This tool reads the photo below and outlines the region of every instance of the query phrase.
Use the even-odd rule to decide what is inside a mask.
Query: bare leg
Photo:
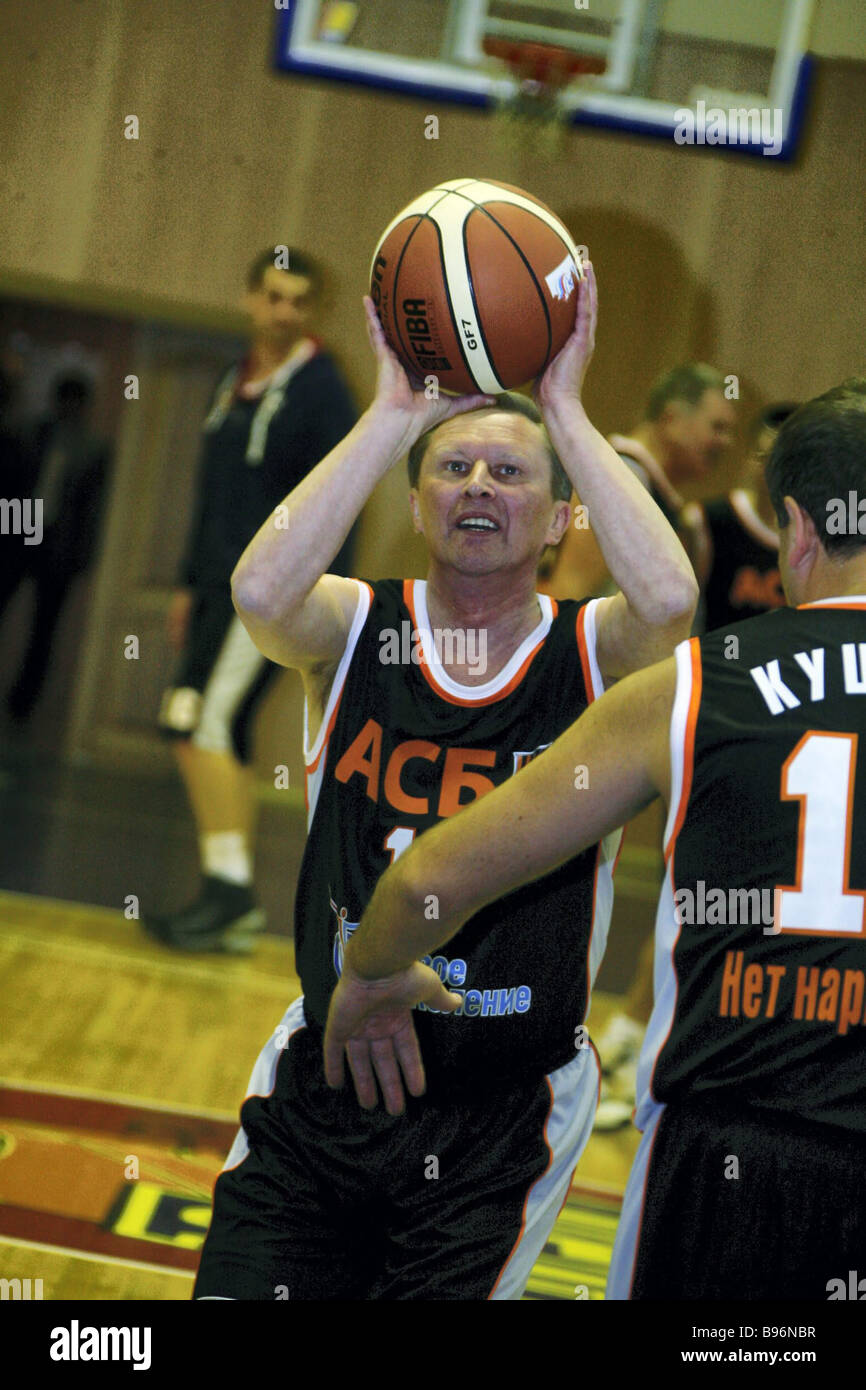
[[[231,753],[205,750],[185,741],[174,742],[176,760],[190,800],[198,832],[200,861],[203,878],[199,897],[185,908],[165,916],[146,913],[141,922],[147,932],[166,945],[194,951],[220,950],[248,954],[253,948],[255,934],[264,930],[265,916],[256,903],[252,887],[252,842],[255,802],[252,771],[240,763]]]
[[[239,831],[251,845],[255,818],[254,779],[252,770],[239,762],[232,754],[201,749],[188,740],[176,740],[173,745],[177,762],[190,800],[199,835]]]

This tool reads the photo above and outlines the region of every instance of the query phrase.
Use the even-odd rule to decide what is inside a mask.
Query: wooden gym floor
[[[269,935],[251,959],[178,956],[161,950],[117,911],[29,895],[4,893],[0,895],[0,946],[5,1022],[0,1052],[0,1199],[0,1277],[40,1280],[43,1299],[184,1300],[190,1296],[196,1254],[204,1235],[210,1190],[231,1137],[252,1064],[290,999],[300,992],[288,941]],[[620,1194],[638,1138],[630,1128],[611,1135],[593,1135],[578,1170],[577,1187],[532,1278],[528,1298],[572,1298],[579,1282],[600,1298]],[[590,1026],[598,1033],[615,999],[596,994]]]

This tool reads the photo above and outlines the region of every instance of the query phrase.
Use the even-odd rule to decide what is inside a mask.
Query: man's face
[[[693,407],[686,402],[674,401],[666,407],[661,420],[662,429],[673,462],[672,475],[674,481],[702,477],[716,465],[732,440],[736,417],[733,404],[718,390],[708,389]]]
[[[258,289],[247,292],[244,299],[244,307],[251,320],[254,337],[275,349],[283,348],[288,352],[294,344],[307,333],[313,311],[313,288],[309,278],[269,266]]]
[[[569,504],[555,501],[551,489],[551,461],[541,429],[525,417],[492,409],[471,412],[454,418],[441,425],[430,438],[420,471],[417,487],[410,491],[410,505],[416,529],[423,533],[433,556],[463,573],[478,575],[537,561],[546,544],[556,544],[568,523]]]

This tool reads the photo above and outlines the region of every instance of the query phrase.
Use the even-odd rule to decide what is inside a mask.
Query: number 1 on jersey
[[[807,732],[782,766],[781,799],[800,801],[796,883],[788,886],[778,886],[777,926],[782,930],[849,936],[863,933],[866,892],[849,889],[852,820],[857,743],[856,734]]]
[[[402,827],[396,827],[385,839],[383,847],[391,851],[391,864],[412,844],[416,834],[416,828]]]

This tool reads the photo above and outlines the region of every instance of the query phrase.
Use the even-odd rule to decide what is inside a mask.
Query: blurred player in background
[[[674,657],[621,681],[513,781],[423,837],[383,876],[346,952],[342,977],[332,1000],[324,1049],[331,1084],[341,1083],[346,1049],[363,1105],[378,1081],[391,1106],[422,1076],[412,1005],[440,980],[420,959],[442,951],[472,913],[562,863],[661,796],[667,808],[665,877],[656,922],[655,1006],[639,1064],[638,1126],[644,1133],[626,1189],[608,1281],[609,1299],[808,1299],[845,1296],[866,1247],[866,1206],[862,1198],[866,1107],[866,752],[866,550],[850,498],[866,497],[866,380],[851,380],[800,407],[781,427],[767,465],[767,482],[780,530],[779,568],[790,606],[680,644]],[[589,786],[575,790],[574,765],[590,768]],[[423,911],[430,893],[441,909],[435,923]]]
[[[749,432],[750,450],[743,471],[741,485],[724,498],[686,504],[680,516],[680,532],[687,542],[702,592],[698,630],[714,630],[785,604],[778,566],[778,536],[774,509],[766,485],[764,467],[778,429],[797,406],[788,402],[769,405],[753,421]],[[631,1120],[636,1098],[638,1056],[652,1005],[652,938],[642,948],[630,985],[619,1010],[613,1014],[599,1042],[603,1068],[602,1094],[594,1126],[601,1132],[625,1127]]]
[[[724,396],[725,378],[715,368],[702,364],[689,364],[672,369],[656,382],[649,395],[645,417],[628,435],[615,433],[608,436],[610,444],[648,490],[668,521],[679,532],[691,556],[690,528],[683,529],[682,516],[684,501],[680,491],[686,484],[703,480],[718,463],[731,443],[737,415],[733,403]],[[610,576],[591,529],[572,527],[556,552],[542,589],[559,598],[605,593],[610,587]]]
[[[197,825],[202,876],[200,896],[185,909],[163,918],[148,913],[142,925],[164,944],[186,950],[247,951],[265,922],[253,893],[254,790],[251,767],[253,717],[278,668],[255,648],[231,606],[230,575],[247,543],[280,501],[349,431],[357,418],[349,391],[337,366],[312,333],[322,288],[321,271],[313,260],[297,250],[280,247],[263,252],[250,267],[244,304],[253,331],[249,355],[222,380],[204,427],[194,519],[181,572],[182,586],[172,600],[168,616],[169,638],[181,656],[173,687],[165,692],[159,716],[162,729],[173,737],[176,756]],[[350,563],[351,537],[334,564],[339,573]]]
[[[750,448],[739,486],[726,496],[703,503],[689,502],[683,512],[684,526],[694,538],[692,558],[704,599],[703,624],[707,632],[785,604],[778,567],[778,536],[773,505],[766,487],[764,466],[779,427],[797,407],[790,402],[770,404],[753,420],[749,433]]]
[[[687,557],[665,519],[585,415],[579,396],[595,333],[595,283],[589,263],[579,289],[576,328],[537,386],[540,413],[525,396],[432,398],[413,385],[386,342],[371,301],[366,301],[369,332],[378,361],[377,397],[351,434],[287,499],[288,529],[262,528],[242,558],[233,580],[238,610],[263,653],[301,671],[304,682],[310,828],[296,896],[296,956],[303,989],[256,1063],[235,1144],[220,1177],[196,1286],[197,1297],[271,1299],[280,1285],[291,1299],[518,1299],[558,1213],[592,1123],[599,1082],[595,1054],[578,1044],[609,921],[616,836],[468,923],[449,960],[436,960],[442,978],[465,987],[460,1017],[442,1016],[439,977],[418,1023],[428,1047],[430,1093],[406,1114],[360,1113],[352,1098],[327,1088],[320,1047],[329,1003],[353,932],[383,870],[431,827],[517,774],[609,683],[669,650],[690,627],[698,590]],[[429,547],[428,579],[360,583],[325,572],[373,487],[408,451],[411,518]],[[608,599],[554,604],[535,590],[539,556],[568,526],[572,487],[592,501],[597,533],[622,592]]]

